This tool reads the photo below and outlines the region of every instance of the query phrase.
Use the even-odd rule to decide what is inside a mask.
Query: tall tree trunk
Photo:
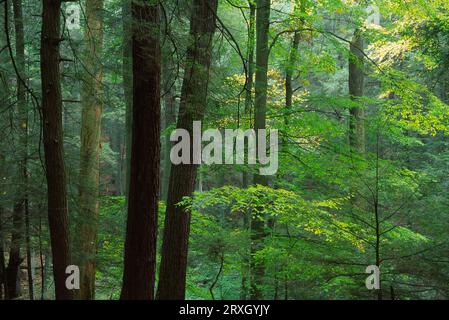
[[[176,106],[175,89],[173,85],[174,81],[172,58],[169,53],[164,56],[163,72],[164,92],[164,115],[165,129],[166,129],[176,123]],[[162,200],[167,201],[168,188],[170,179],[171,163],[170,158],[170,154],[172,143],[170,140],[170,132],[165,132],[164,143],[163,176],[162,183]]]
[[[245,108],[245,115],[250,116],[251,118],[251,113],[253,102],[253,93],[252,93],[254,85],[253,81],[254,73],[254,53],[255,45],[256,7],[255,0],[248,0],[249,11],[250,9],[248,30],[247,53],[247,64],[248,66],[246,83]],[[246,300],[248,296],[248,287],[247,285],[250,272],[249,250],[247,251],[248,256],[243,257],[241,269],[242,276],[241,285],[241,300]],[[242,188],[247,188],[250,182],[250,175],[245,169],[242,173]],[[250,212],[243,212],[243,226],[245,230],[248,230],[250,226]]]
[[[194,190],[197,170],[197,166],[191,160],[191,164],[172,165],[171,170],[164,230],[158,290],[157,295],[158,299],[185,299],[185,289],[189,235],[190,231],[190,213],[184,208],[176,205],[186,196],[191,196]],[[190,22],[190,39],[187,51],[185,73],[183,81],[177,127],[187,130],[192,137],[193,129],[193,122],[203,120],[207,99],[207,93],[212,51],[212,42],[215,29],[216,16],[218,4],[217,0],[193,0],[192,12]],[[193,147],[191,143],[191,156]]]
[[[71,263],[69,240],[67,195],[66,177],[64,161],[64,153],[62,119],[62,103],[59,60],[59,47],[61,40],[60,14],[61,6],[61,0],[43,0],[42,28],[41,37],[41,72],[42,94],[43,137],[45,156],[45,164],[48,193],[48,215],[53,261],[53,271],[55,287],[56,299],[73,299],[73,293],[65,287],[66,276],[65,270]]]
[[[160,22],[159,5],[158,1],[142,2],[134,1],[132,5],[133,29],[133,125],[130,182],[128,204],[128,215],[125,248],[124,272],[121,299],[153,299],[156,262],[156,248],[159,184],[160,152],[160,45],[159,26]]]
[[[256,23],[256,7],[255,0],[248,0],[248,4],[250,9],[249,22],[248,31],[247,54],[247,65],[248,65],[246,85],[245,106],[245,113],[250,113],[251,111],[253,101],[252,94],[253,87],[254,65],[254,53],[256,34],[255,36],[256,29],[255,31]]]
[[[22,261],[21,254],[21,247],[23,228],[24,215],[27,203],[27,143],[28,123],[26,105],[26,92],[23,83],[25,67],[24,33],[22,15],[22,5],[21,0],[14,0],[13,5],[14,20],[16,55],[15,56],[15,63],[18,74],[16,75],[17,91],[17,128],[19,132],[19,143],[18,175],[18,185],[13,213],[13,227],[9,261],[7,269],[7,295],[10,300],[16,298],[21,295],[20,284],[20,265]]]
[[[19,73],[17,77],[18,99],[18,113],[19,117],[18,121],[19,139],[19,144],[21,148],[19,165],[20,169],[21,187],[20,191],[23,210],[23,214],[25,218],[25,234],[26,246],[27,266],[28,282],[29,296],[30,300],[34,300],[33,279],[31,244],[28,190],[28,112],[26,100],[26,89],[23,81],[26,81],[25,70],[25,44],[23,18],[22,5],[22,0],[14,0],[13,3],[16,39],[16,63]]]
[[[122,67],[123,83],[124,95],[126,108],[125,113],[125,163],[124,167],[125,183],[125,190],[126,198],[128,199],[129,190],[130,174],[131,149],[132,139],[132,119],[133,113],[132,109],[133,105],[133,87],[132,64],[132,32],[131,27],[132,23],[131,10],[131,0],[123,0],[122,11],[123,37],[123,63]]]
[[[364,64],[364,58],[363,54],[364,46],[364,42],[360,30],[356,30],[350,46],[349,71],[349,92],[351,99],[356,100],[364,95],[364,72],[363,68]],[[363,154],[365,153],[365,112],[363,108],[355,107],[350,109],[349,125],[350,129],[349,138],[351,150],[358,153]]]
[[[268,86],[268,64],[269,56],[268,39],[270,15],[270,0],[257,0],[256,27],[257,42],[256,45],[256,68],[255,91],[255,123],[254,127],[256,131],[260,129],[266,129],[266,123],[267,90]],[[251,223],[251,252],[250,258],[251,277],[250,298],[254,300],[263,299],[261,287],[263,283],[264,273],[264,265],[256,262],[254,258],[255,254],[262,248],[265,235],[265,231],[264,220],[252,214]],[[255,174],[253,183],[263,185],[268,185],[267,177]]]
[[[76,299],[90,300],[95,298],[95,258],[99,208],[99,165],[101,130],[103,68],[101,62],[103,35],[103,21],[102,17],[103,5],[103,0],[86,0],[85,17],[86,17],[85,38],[86,46],[83,60],[86,70],[83,81],[82,94],[82,113],[80,139],[81,140],[80,157],[79,196],[79,213],[75,233],[76,263],[80,269],[80,289],[76,293]]]

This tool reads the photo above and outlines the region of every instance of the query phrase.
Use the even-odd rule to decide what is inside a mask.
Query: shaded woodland
[[[223,299],[246,300],[377,300],[449,299],[449,1],[439,0],[0,0],[0,299],[61,300],[121,299],[126,300]],[[279,130],[278,171],[273,175],[261,175],[258,164],[199,164],[194,162],[175,164],[170,160],[172,131],[182,129],[192,136],[195,121],[201,121],[203,130]],[[367,266],[380,268],[379,290],[369,290],[366,286]],[[79,268],[79,289],[73,290],[66,285],[68,266]]]

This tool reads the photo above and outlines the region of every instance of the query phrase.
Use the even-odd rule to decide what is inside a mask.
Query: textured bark
[[[257,0],[256,23],[256,33],[257,37],[256,50],[256,67],[255,90],[255,123],[254,127],[256,131],[260,129],[266,129],[266,123],[267,92],[268,82],[268,61],[269,57],[268,38],[270,15],[270,0]],[[264,268],[263,264],[257,263],[253,256],[262,248],[265,235],[264,219],[259,219],[261,218],[252,214],[251,223],[251,257],[250,261],[251,275],[250,299],[257,300],[263,298],[261,286],[263,284],[264,272]],[[268,183],[266,176],[254,175],[254,184],[267,185]]]
[[[72,299],[74,294],[65,287],[66,276],[65,271],[67,266],[71,264],[69,240],[67,193],[64,154],[62,120],[62,104],[59,59],[59,45],[61,41],[60,12],[61,6],[61,0],[43,0],[42,28],[41,37],[41,71],[42,93],[43,137],[45,156],[45,164],[48,194],[48,216],[52,251],[53,261],[53,271],[55,287],[56,299]]]
[[[364,95],[364,73],[363,69],[364,63],[364,58],[363,54],[364,42],[359,30],[357,30],[350,45],[349,72],[349,92],[351,99],[355,100]],[[363,154],[365,153],[365,112],[363,108],[351,108],[349,121],[350,131],[349,136],[350,146],[353,151]]]
[[[95,260],[99,207],[99,162],[100,152],[101,122],[103,91],[102,85],[103,79],[103,69],[101,61],[103,34],[103,21],[102,16],[103,0],[87,0],[85,10],[86,21],[85,36],[86,46],[83,61],[86,70],[83,78],[82,97],[82,113],[80,139],[81,140],[80,157],[79,196],[79,213],[75,232],[76,264],[80,269],[80,290],[76,291],[76,299],[90,300],[95,298]]]
[[[132,2],[133,30],[133,124],[130,180],[128,204],[128,215],[125,248],[124,272],[121,299],[154,299],[154,288],[156,261],[157,218],[158,214],[160,143],[160,53],[159,27],[160,11],[158,2],[136,2]]]
[[[197,170],[197,165],[193,164],[172,165],[170,177],[162,250],[157,299],[185,299],[185,289],[189,235],[190,231],[190,213],[184,208],[176,205],[186,196],[191,196],[194,189]],[[207,99],[207,92],[212,49],[212,41],[215,30],[216,13],[218,4],[216,0],[194,0],[192,8],[190,23],[190,41],[187,49],[185,73],[183,81],[177,127],[187,130],[192,137],[193,131],[193,121],[199,121],[203,120]]]

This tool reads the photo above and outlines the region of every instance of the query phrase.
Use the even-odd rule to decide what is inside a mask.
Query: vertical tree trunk
[[[103,21],[102,17],[103,5],[103,0],[87,0],[85,11],[86,20],[85,35],[86,48],[83,59],[86,71],[84,76],[82,90],[82,113],[80,139],[81,140],[80,157],[79,196],[79,213],[75,233],[76,263],[80,269],[80,289],[76,293],[76,298],[86,300],[95,299],[95,258],[99,208],[99,164],[101,129],[103,68],[101,61],[103,34]]]
[[[16,75],[17,91],[17,128],[19,132],[18,151],[19,155],[18,164],[18,187],[16,193],[16,199],[13,212],[13,225],[12,238],[10,250],[10,257],[7,269],[7,295],[10,300],[16,298],[21,295],[20,284],[20,265],[22,261],[21,254],[21,248],[24,216],[26,208],[24,207],[28,204],[27,197],[27,141],[28,125],[26,99],[26,92],[23,83],[25,67],[24,33],[22,15],[22,5],[21,0],[13,0],[13,6],[14,20],[16,55],[15,56],[15,62],[18,74]]]
[[[186,196],[191,196],[194,190],[197,170],[197,164],[189,164],[172,165],[171,170],[167,203],[158,289],[157,295],[158,299],[185,299],[185,289],[189,235],[190,231],[190,213],[184,208],[176,205]],[[216,14],[218,5],[217,0],[193,0],[192,12],[190,23],[190,39],[187,51],[185,73],[183,82],[177,128],[182,128],[188,131],[192,137],[193,129],[193,121],[199,121],[203,120],[207,99],[207,93],[212,50],[212,42],[215,29]]]
[[[169,54],[164,55],[163,75],[164,81],[164,115],[165,129],[166,129],[176,123],[176,101],[173,83],[174,81],[174,77],[172,69],[173,67],[172,59]],[[162,200],[167,201],[168,188],[170,177],[171,166],[170,155],[172,144],[170,140],[170,132],[166,131],[164,139],[164,150],[163,169],[162,192]]]
[[[48,193],[48,215],[53,261],[53,271],[55,287],[56,299],[72,299],[74,294],[65,287],[66,276],[65,271],[67,266],[71,264],[71,259],[69,243],[68,214],[66,178],[64,159],[64,154],[62,120],[62,104],[59,59],[59,45],[61,41],[60,15],[61,5],[61,0],[43,0],[42,28],[41,37],[41,70],[42,92],[43,137],[45,156],[45,164]]]
[[[356,30],[352,41],[350,45],[349,72],[349,92],[351,99],[356,100],[364,95],[364,72],[363,68],[364,64],[364,58],[363,54],[364,42],[360,30]],[[362,154],[365,153],[365,123],[364,125],[365,112],[363,108],[356,107],[358,108],[351,108],[350,111],[349,124],[350,128],[349,138],[351,150]]]
[[[131,147],[132,141],[132,117],[133,113],[132,109],[133,105],[133,89],[132,66],[132,43],[131,26],[132,22],[131,11],[131,0],[123,0],[122,11],[123,37],[123,63],[122,67],[124,95],[126,107],[125,114],[126,119],[125,120],[125,159],[124,172],[125,190],[126,198],[128,199],[129,190],[130,174]]]
[[[25,219],[25,233],[27,260],[27,267],[29,296],[30,300],[34,300],[33,279],[31,243],[28,192],[28,111],[26,101],[26,89],[22,81],[26,81],[25,70],[25,44],[22,5],[22,0],[14,0],[13,4],[16,38],[16,63],[21,79],[17,76],[19,119],[19,143],[21,147],[19,166],[20,166],[21,188],[20,192],[22,196],[21,202],[23,203],[23,212]]]
[[[248,69],[246,82],[245,109],[245,114],[251,117],[251,113],[253,102],[253,92],[254,83],[253,79],[254,75],[254,53],[255,45],[256,7],[255,0],[248,0],[249,10],[250,10],[248,30],[247,53],[247,61]],[[241,271],[242,275],[241,286],[241,300],[246,300],[248,296],[248,287],[247,285],[250,272],[249,250],[247,251],[248,256],[243,256]],[[247,188],[250,182],[250,174],[245,170],[242,174],[242,188]],[[250,226],[250,212],[243,212],[243,226],[245,230],[248,230]]]
[[[256,16],[256,7],[255,0],[248,0],[248,4],[250,9],[249,23],[248,30],[247,56],[248,73],[246,82],[245,109],[245,113],[250,113],[251,111],[253,101],[252,94],[253,87],[254,65],[254,52],[255,42],[256,34],[255,36]]]
[[[266,129],[266,124],[267,91],[268,85],[268,75],[267,77],[269,55],[268,40],[271,0],[257,0],[256,27],[257,42],[256,45],[256,68],[255,91],[255,123],[254,127],[256,131],[260,129]],[[257,216],[253,215],[251,219],[251,260],[250,258],[251,277],[250,298],[254,300],[263,299],[261,287],[263,283],[264,273],[264,268],[263,264],[255,262],[254,255],[263,247],[263,240],[265,236],[265,231],[264,220]],[[256,175],[254,177],[254,184],[267,185],[268,182],[266,176]]]
[[[121,299],[153,299],[156,262],[156,248],[159,184],[160,152],[160,45],[159,26],[160,22],[159,5],[158,1],[142,2],[132,2],[133,32],[133,120],[131,166],[128,205],[128,215],[125,248],[124,272]]]
[[[285,105],[287,110],[291,109],[293,101],[293,88],[292,81],[294,69],[296,62],[297,58],[297,53],[300,40],[300,32],[295,31],[293,37],[289,55],[288,64],[286,68],[285,87],[285,98],[286,96]],[[285,122],[288,126],[288,116],[289,115],[285,116]]]

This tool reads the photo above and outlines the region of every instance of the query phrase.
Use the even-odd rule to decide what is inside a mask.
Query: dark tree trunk
[[[67,289],[65,283],[66,277],[65,270],[71,263],[69,240],[67,194],[63,139],[62,116],[62,104],[59,59],[59,45],[61,41],[60,12],[61,6],[61,0],[43,0],[42,28],[41,37],[41,70],[42,92],[43,137],[45,156],[45,164],[48,193],[48,216],[52,251],[53,261],[53,271],[55,287],[56,299],[73,299],[73,293]]]
[[[190,213],[184,208],[176,205],[186,196],[191,196],[194,190],[197,170],[197,164],[182,164],[178,165],[172,165],[171,170],[167,203],[158,289],[157,295],[158,299],[185,299],[185,289],[189,235],[190,231]],[[215,30],[216,14],[218,5],[217,0],[194,0],[190,23],[190,39],[186,57],[186,66],[181,95],[181,99],[177,127],[186,129],[192,137],[194,121],[199,121],[203,120],[207,99],[207,92],[212,50],[212,41]]]
[[[268,78],[267,74],[268,70],[269,51],[268,44],[269,23],[270,19],[270,0],[257,0],[256,27],[256,33],[257,37],[256,50],[256,68],[255,91],[255,130],[266,129],[266,112],[267,98]],[[263,298],[261,287],[263,283],[264,273],[264,265],[255,261],[254,257],[257,252],[262,248],[265,235],[265,226],[264,219],[253,215],[251,221],[251,258],[250,262],[251,276],[250,299],[257,300]],[[267,185],[268,183],[266,176],[254,175],[254,184]]]
[[[15,203],[13,211],[13,226],[12,235],[9,254],[9,260],[8,265],[6,269],[6,299],[15,299],[21,295],[20,280],[20,265],[22,262],[20,251],[23,229],[23,203]]]
[[[156,250],[160,156],[160,73],[159,4],[153,1],[149,2],[132,2],[133,30],[133,124],[130,180],[128,204],[128,215],[125,248],[124,272],[121,299],[153,299],[156,262]]]

